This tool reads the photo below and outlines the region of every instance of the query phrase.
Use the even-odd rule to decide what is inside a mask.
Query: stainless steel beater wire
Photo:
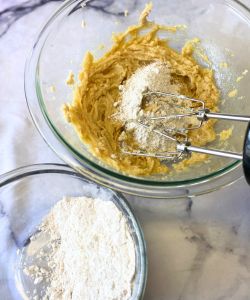
[[[162,132],[155,129],[153,129],[150,131],[152,131],[171,140],[177,143],[177,140],[176,139],[172,137],[167,135],[167,134],[162,133]],[[147,128],[149,131],[150,129],[150,127],[149,126],[142,123],[143,122],[138,122],[138,124],[139,124],[145,128]]]
[[[144,153],[131,152],[124,150],[121,151],[126,154],[138,156],[151,157],[165,159],[167,158],[172,159],[177,158],[182,155],[182,152],[167,152],[167,154],[165,155],[156,154]],[[177,155],[178,154],[180,155]]]
[[[204,108],[205,103],[204,102],[204,101],[197,99],[191,98],[183,95],[179,95],[171,93],[168,93],[155,91],[153,92],[148,92],[144,93],[145,96],[150,95],[168,96],[174,97],[177,98],[186,100],[184,99],[186,99],[190,100],[194,102],[201,103]]]
[[[205,108],[205,104],[203,100],[193,98],[182,95],[172,94],[174,93],[168,93],[155,91],[153,92],[147,92],[143,95],[157,95],[165,97],[163,96],[169,96],[184,100],[188,100],[202,104],[203,108],[196,112],[188,114],[170,115],[171,116],[159,117],[155,117],[148,118],[152,120],[157,120],[175,117],[182,117],[194,115],[198,115],[198,117],[200,112],[203,116],[203,119],[208,118],[219,119],[230,120],[248,122],[250,121],[250,116],[244,115],[227,114],[217,113],[210,113],[210,111],[206,112]]]
[[[185,117],[197,115],[197,112],[192,112],[194,113],[180,114],[166,116],[152,117],[146,118],[149,120],[159,120],[166,119],[164,120],[169,119],[174,119],[182,117]]]

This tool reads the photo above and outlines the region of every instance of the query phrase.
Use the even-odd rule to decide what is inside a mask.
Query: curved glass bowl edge
[[[148,188],[152,187],[161,189],[172,188],[183,188],[189,186],[193,186],[206,183],[213,179],[223,176],[240,167],[240,162],[236,161],[217,171],[201,177],[188,180],[179,181],[157,182],[150,180],[136,178],[117,173],[101,166],[95,163],[83,156],[75,149],[70,145],[65,140],[57,130],[49,118],[42,97],[38,78],[39,74],[38,69],[39,64],[33,67],[33,73],[35,80],[34,84],[35,86],[36,94],[41,112],[46,121],[47,125],[53,132],[58,142],[64,145],[69,153],[75,157],[74,162],[65,160],[65,159],[48,141],[38,124],[32,110],[30,103],[31,99],[26,95],[27,103],[34,122],[45,140],[52,149],[65,161],[78,171],[103,185],[114,188],[123,192],[126,192],[137,195],[143,195],[139,190],[145,188],[145,184]],[[27,74],[27,70],[32,64],[32,60],[34,60],[34,52],[39,50],[37,48],[40,42],[41,44],[40,37],[45,35],[46,31],[53,21],[56,16],[70,5],[80,1],[74,0],[69,0],[61,6],[48,21],[39,35],[30,57],[26,63],[25,73]],[[239,178],[239,176],[231,180],[220,186],[214,187],[201,192],[198,194],[203,194],[217,189],[223,186],[230,184]],[[119,186],[126,181],[138,188],[138,190],[133,192],[134,188],[126,188]],[[117,183],[110,184],[110,178],[102,178],[108,176],[114,178],[119,182]],[[232,1],[240,5],[245,10],[249,12],[248,8],[238,1]],[[83,165],[79,161],[79,158],[88,165]],[[91,176],[91,171],[98,173]],[[26,81],[25,83],[25,91],[26,89]],[[87,168],[91,170],[83,170]],[[43,42],[40,51],[44,44]],[[79,168],[79,162],[81,166]],[[26,80],[28,79],[25,75]],[[39,54],[40,57],[41,52]]]
[[[146,246],[143,232],[139,222],[126,198],[120,193],[115,192],[111,190],[109,191],[118,199],[120,204],[122,208],[130,219],[132,223],[135,230],[134,234],[136,238],[137,248],[139,256],[140,272],[138,280],[138,286],[139,288],[137,292],[140,296],[136,299],[143,299],[144,294],[146,286],[148,270],[148,266]],[[12,183],[16,181],[30,176],[49,173],[61,174],[74,176],[87,182],[89,181],[85,177],[78,173],[68,166],[63,164],[43,163],[45,164],[37,164],[29,165],[15,169],[0,175],[0,189],[7,185]]]

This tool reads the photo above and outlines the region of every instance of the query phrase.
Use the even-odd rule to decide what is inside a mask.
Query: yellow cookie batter
[[[185,45],[180,54],[171,48],[165,40],[161,40],[156,34],[161,30],[176,32],[180,26],[169,27],[156,24],[147,20],[148,15],[152,8],[152,4],[148,4],[140,17],[139,24],[129,27],[126,32],[113,36],[113,46],[102,58],[95,60],[92,54],[88,52],[85,57],[82,70],[79,75],[80,84],[75,88],[73,103],[64,105],[64,111],[67,121],[72,124],[83,142],[88,145],[92,153],[103,162],[116,169],[131,175],[141,175],[162,174],[170,170],[156,158],[125,155],[121,151],[118,138],[123,130],[124,125],[112,117],[117,111],[116,104],[120,97],[119,86],[123,83],[139,68],[155,61],[166,62],[171,66],[171,74],[173,81],[181,87],[181,93],[187,96],[204,100],[207,108],[216,112],[219,93],[215,84],[212,70],[201,67],[192,56],[194,43],[190,42]],[[202,146],[216,139],[213,120],[209,120],[199,129],[188,132],[193,145]],[[192,164],[203,161],[207,156],[200,154],[194,154],[189,158],[174,165],[175,169],[180,170]],[[141,31],[147,28],[146,32]]]

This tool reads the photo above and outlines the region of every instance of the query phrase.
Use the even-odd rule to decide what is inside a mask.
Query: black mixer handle
[[[243,148],[243,168],[246,180],[249,185],[250,185],[250,123],[249,121],[248,126],[246,132]]]

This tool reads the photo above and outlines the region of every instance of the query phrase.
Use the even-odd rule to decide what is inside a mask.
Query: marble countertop
[[[142,226],[144,232],[148,250],[149,272],[145,300],[221,300],[225,299],[240,300],[250,299],[250,191],[243,178],[237,182],[222,190],[192,199],[192,211],[186,209],[190,203],[188,199],[174,201],[141,199],[132,197],[129,198]],[[28,53],[33,44],[35,36],[45,21],[62,1],[36,0],[25,1],[19,0],[0,0],[0,102],[1,106],[0,129],[0,174],[21,166],[29,164],[48,162],[62,163],[58,157],[50,150],[36,130],[29,115],[25,100],[23,88],[23,73],[25,61]],[[5,234],[8,226],[0,198],[0,269],[5,259],[6,252]],[[244,0],[245,4],[250,6],[250,0]],[[0,300],[10,300],[7,298],[2,298],[0,289]],[[2,278],[0,273],[0,288]]]

